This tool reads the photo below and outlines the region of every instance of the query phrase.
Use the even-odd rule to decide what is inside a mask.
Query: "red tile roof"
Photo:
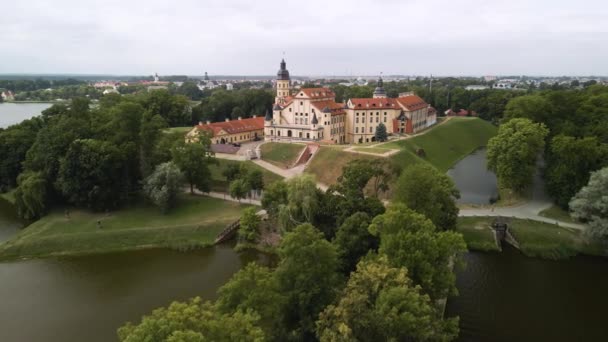
[[[350,100],[353,105],[355,109],[400,109],[393,98],[351,98]]]
[[[428,107],[428,104],[421,98],[415,95],[407,95],[409,96],[400,97],[395,99],[396,101],[408,111],[413,111],[421,109]]]
[[[335,98],[335,93],[328,88],[323,87],[321,88],[303,88],[298,92],[296,96],[298,96],[302,93],[305,93],[304,94],[312,99],[317,98],[323,98],[330,97]]]
[[[217,136],[221,130],[225,131],[229,134],[233,134],[253,131],[260,130],[264,128],[264,116],[259,117],[237,120],[233,120],[226,122],[218,122],[207,124],[197,125],[198,130],[205,130],[213,132],[213,136]]]
[[[342,103],[336,103],[335,101],[331,100],[326,100],[324,101],[317,101],[311,102],[311,105],[315,107],[319,112],[322,112],[327,106],[330,110],[332,115],[337,115],[344,114],[344,104]]]

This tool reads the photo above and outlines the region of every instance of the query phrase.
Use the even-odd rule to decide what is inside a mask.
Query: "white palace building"
[[[383,81],[380,77],[372,98],[352,98],[344,103],[335,103],[335,94],[328,88],[304,88],[292,93],[289,72],[286,68],[286,62],[282,60],[277,74],[276,87],[276,96],[272,114],[267,113],[264,122],[264,134],[265,140],[272,141],[284,140],[293,141],[320,141],[337,144],[350,143],[362,143],[375,141],[376,128],[381,122],[386,126],[388,134],[415,133],[436,123],[436,111],[422,99],[411,92],[399,94],[398,98],[388,98],[383,87]]]

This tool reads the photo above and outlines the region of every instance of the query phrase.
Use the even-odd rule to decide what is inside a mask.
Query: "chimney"
[[[257,118],[257,115],[253,115],[253,118]]]
[[[241,120],[243,118],[240,116],[238,116],[238,120]]]
[[[206,123],[208,125],[212,122],[209,120],[207,120]]]
[[[199,126],[204,124],[203,123],[202,121],[201,121],[200,120],[198,124]]]
[[[231,120],[229,118],[225,118],[225,122],[229,122]]]

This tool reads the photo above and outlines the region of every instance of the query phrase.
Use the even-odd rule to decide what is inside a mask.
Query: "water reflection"
[[[454,181],[456,186],[460,191],[461,197],[457,203],[476,204],[489,204],[491,198],[496,198],[498,193],[497,186],[497,180],[495,174],[487,170],[486,165],[486,149],[479,149],[474,152],[460,161],[451,169],[447,173]]]

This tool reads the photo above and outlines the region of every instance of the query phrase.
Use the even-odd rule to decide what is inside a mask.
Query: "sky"
[[[324,76],[345,75],[463,75],[608,75],[608,0],[598,0],[302,0],[298,1],[250,0],[21,0],[3,2],[0,8],[0,73],[54,73],[144,75],[202,75],[205,71],[212,75],[274,75],[283,56],[292,75]]]

